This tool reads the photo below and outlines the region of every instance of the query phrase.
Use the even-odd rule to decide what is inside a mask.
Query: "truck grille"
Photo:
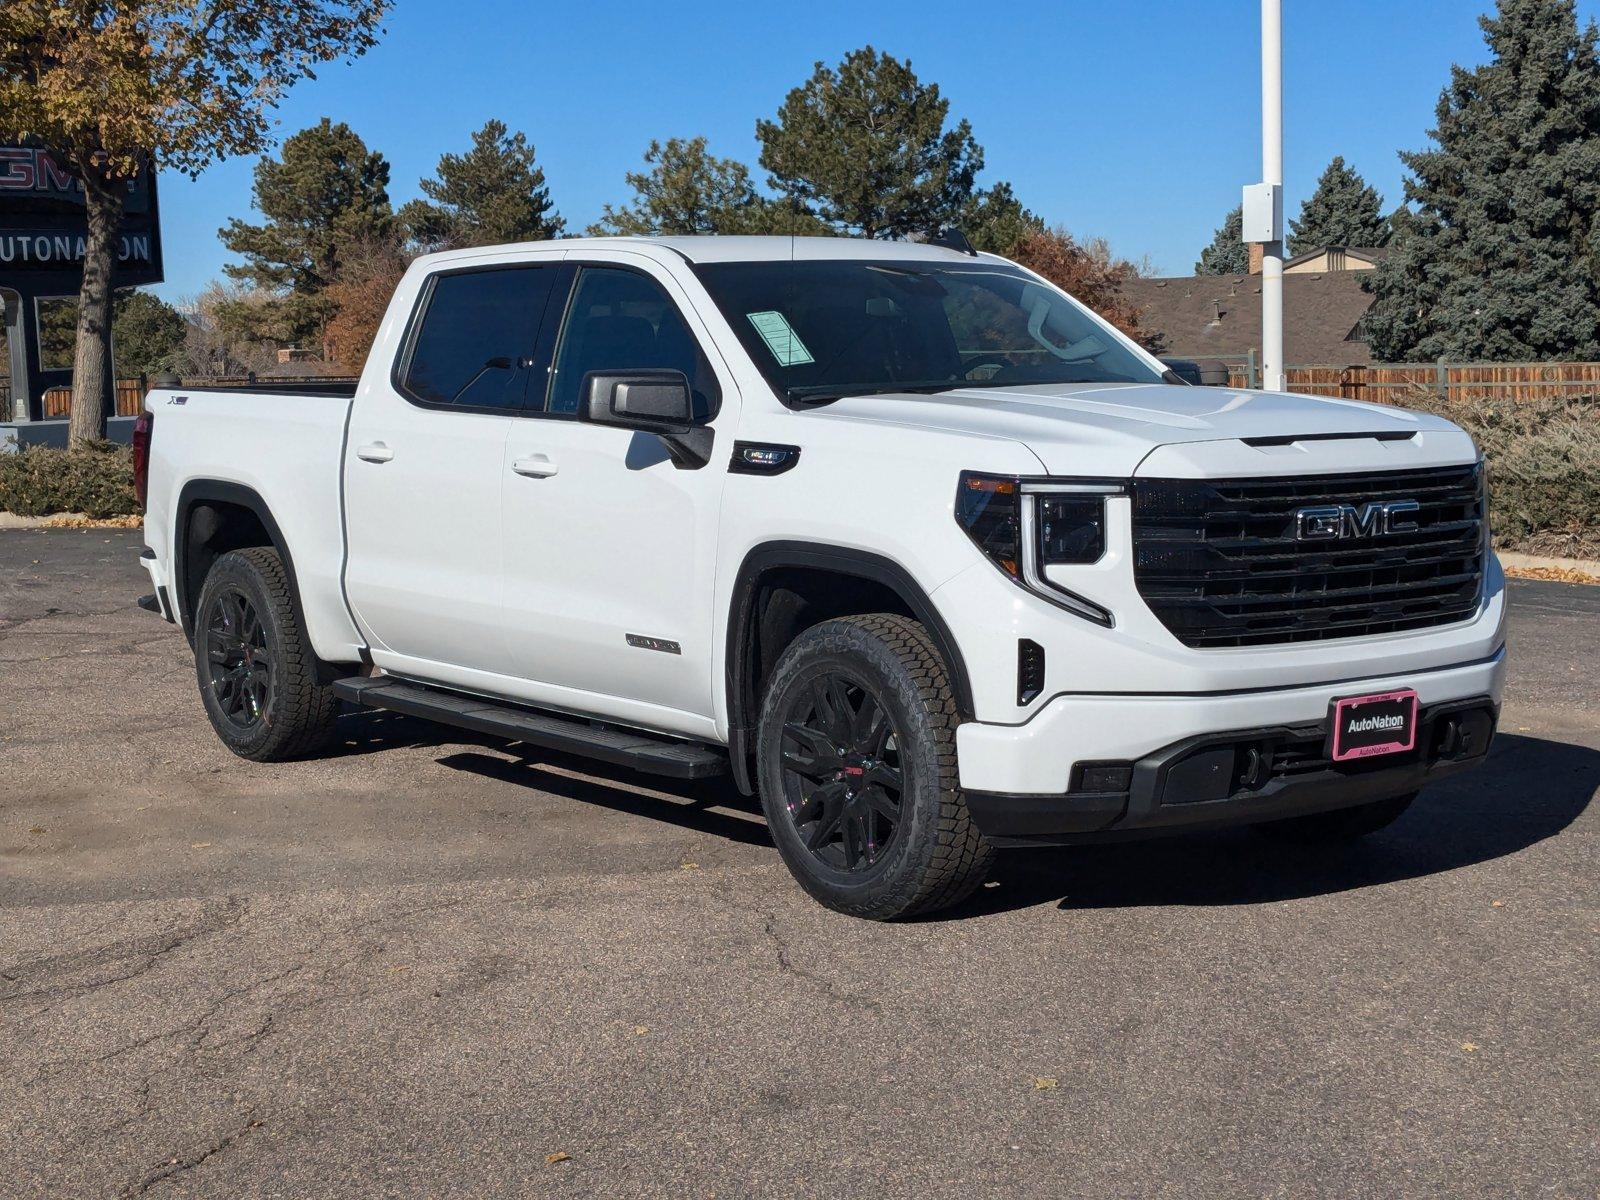
[[[1185,645],[1204,649],[1333,639],[1438,626],[1471,618],[1478,606],[1484,563],[1486,500],[1480,465],[1416,471],[1325,476],[1298,479],[1186,480],[1136,480],[1133,486],[1134,574],[1139,591],[1153,612]],[[1306,507],[1362,506],[1403,499],[1417,502],[1416,529],[1323,541],[1297,540],[1297,511]]]

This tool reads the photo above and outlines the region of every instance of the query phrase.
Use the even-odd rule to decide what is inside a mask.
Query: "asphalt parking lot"
[[[336,757],[275,767],[234,760],[210,734],[181,634],[132,604],[143,590],[138,531],[0,532],[0,1196],[918,1196],[1587,1197],[1600,1186],[1600,904],[1600,589],[1513,583],[1513,668],[1500,739],[1488,768],[1430,791],[1400,823],[1356,850],[1293,853],[1241,831],[1152,843],[1009,854],[974,901],[935,920],[876,926],[827,913],[792,887],[754,807],[722,787],[662,787],[389,715],[349,715]]]

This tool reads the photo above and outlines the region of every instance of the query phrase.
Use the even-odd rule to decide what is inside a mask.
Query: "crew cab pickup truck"
[[[1489,547],[1483,463],[1470,437],[1439,417],[1343,400],[1193,386],[1046,280],[1004,259],[943,246],[852,239],[724,238],[579,239],[442,253],[418,259],[402,280],[354,388],[156,390],[147,399],[137,446],[153,607],[192,641],[201,700],[220,739],[240,756],[265,761],[315,753],[344,704],[394,710],[541,747],[691,780],[723,773],[760,800],[779,852],[801,885],[825,905],[866,918],[894,918],[957,902],[981,882],[997,846],[1090,841],[1240,822],[1300,841],[1358,837],[1395,820],[1422,786],[1483,760],[1496,725],[1504,668],[1504,578]]]

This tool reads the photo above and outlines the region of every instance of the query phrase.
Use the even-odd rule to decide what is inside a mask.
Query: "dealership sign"
[[[14,286],[6,280],[13,272],[78,274],[82,269],[87,234],[84,186],[42,147],[0,145],[0,286]],[[160,282],[163,276],[154,172],[147,169],[124,183],[123,218],[115,246],[118,287]]]
[[[86,236],[49,230],[28,230],[12,231],[0,229],[0,267],[51,269],[81,265],[85,256]],[[137,264],[146,268],[152,262],[152,236],[148,233],[120,235],[116,255],[119,265]]]
[[[88,231],[85,193],[82,183],[44,148],[26,144],[0,147],[0,299],[5,303],[6,321],[0,330],[9,350],[10,414],[0,402],[0,420],[11,414],[36,420],[42,416],[41,398],[45,389],[70,383],[71,347],[48,344],[62,322],[42,319],[77,295],[81,285]],[[155,171],[147,168],[121,184],[123,215],[114,240],[114,286],[121,288],[162,282],[163,268]]]

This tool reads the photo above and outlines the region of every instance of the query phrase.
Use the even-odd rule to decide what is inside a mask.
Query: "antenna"
[[[928,239],[927,244],[950,249],[976,258],[977,253],[965,235],[959,228],[951,226],[939,229],[933,236]]]

